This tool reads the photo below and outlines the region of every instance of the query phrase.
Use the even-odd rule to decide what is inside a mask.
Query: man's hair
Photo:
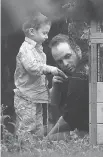
[[[63,34],[59,34],[54,37],[52,39],[49,45],[50,49],[51,48],[55,46],[57,46],[61,43],[68,43],[68,44],[74,52],[78,55],[79,59],[83,58],[82,57],[82,54],[80,49],[79,46],[77,46],[75,42],[74,43],[73,39],[69,38],[69,36]]]
[[[25,35],[27,34],[29,29],[31,28],[35,28],[33,29],[38,30],[41,26],[43,24],[47,24],[51,25],[51,22],[47,17],[40,13],[39,13],[35,16],[29,17],[29,18],[23,25],[22,29]]]

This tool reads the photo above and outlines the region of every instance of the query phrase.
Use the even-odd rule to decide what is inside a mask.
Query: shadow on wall
[[[21,33],[21,30],[18,30],[18,31],[14,33],[7,36],[2,36],[2,41],[1,46],[2,44],[1,51],[1,88],[1,105],[2,103],[5,109],[3,112],[4,116],[9,114],[10,118],[5,118],[4,124],[5,124],[8,131],[12,133],[14,132],[14,126],[11,124],[9,123],[15,123],[16,115],[15,116],[14,103],[14,91],[13,93],[14,85],[14,73],[16,65],[16,56],[18,52],[20,46],[24,39],[24,35],[22,31]]]

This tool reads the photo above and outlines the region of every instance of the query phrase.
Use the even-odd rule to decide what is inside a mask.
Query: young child
[[[33,18],[29,19],[23,26],[23,30],[25,35],[25,40],[22,44],[16,59],[16,68],[14,76],[15,83],[16,89],[14,89],[15,94],[14,101],[15,110],[17,117],[17,122],[18,126],[16,131],[27,131],[37,134],[38,136],[42,136],[43,134],[43,125],[42,108],[42,104],[48,103],[50,102],[49,95],[48,85],[46,77],[46,74],[58,75],[66,77],[64,73],[62,71],[55,67],[46,65],[46,56],[44,52],[43,51],[42,44],[48,37],[48,33],[50,29],[51,25],[51,23],[48,19],[48,18],[41,14],[39,14]]]

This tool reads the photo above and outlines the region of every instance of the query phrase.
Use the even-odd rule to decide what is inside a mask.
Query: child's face
[[[50,27],[52,27],[48,24],[45,24],[41,25],[41,26],[38,30],[34,30],[34,28],[32,34],[32,39],[37,42],[39,43],[43,43],[47,38],[48,40],[48,34],[50,30]]]

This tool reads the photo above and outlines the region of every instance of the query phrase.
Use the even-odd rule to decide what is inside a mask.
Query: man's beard
[[[68,70],[63,70],[64,73],[68,76],[72,76],[72,73],[74,73]]]
[[[72,68],[68,68],[63,70],[66,75],[69,76],[73,75],[75,73],[76,69],[75,67],[70,67]]]

